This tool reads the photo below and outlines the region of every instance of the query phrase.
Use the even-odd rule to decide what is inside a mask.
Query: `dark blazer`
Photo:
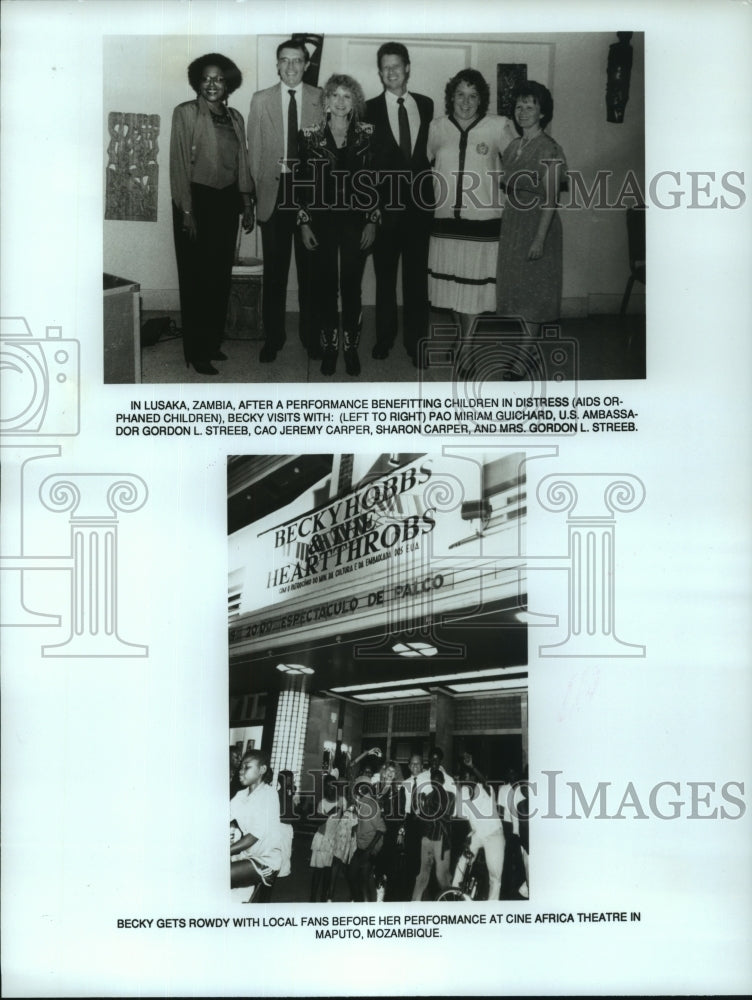
[[[413,176],[425,172],[430,173],[430,166],[427,155],[427,142],[429,126],[434,116],[434,103],[429,97],[409,91],[417,105],[420,117],[420,128],[414,144],[411,159],[407,163],[390,126],[385,95],[383,94],[366,102],[366,112],[365,119],[374,125],[373,148],[373,165],[378,172],[408,172]],[[409,200],[405,207],[413,210],[426,206],[432,197],[432,183],[428,177],[421,187],[421,196],[424,201],[424,206],[417,206]],[[386,185],[382,185],[382,193],[387,193]],[[388,209],[388,199],[382,198],[382,209],[386,199]]]

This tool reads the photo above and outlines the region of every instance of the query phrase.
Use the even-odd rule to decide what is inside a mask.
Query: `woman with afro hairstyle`
[[[243,76],[232,60],[218,53],[209,53],[192,61],[188,68],[188,80],[196,95],[195,99],[179,104],[173,111],[170,150],[170,176],[173,212],[173,226],[178,273],[184,352],[186,364],[205,376],[219,374],[211,362],[227,359],[220,348],[224,332],[239,218],[241,213],[244,232],[250,232],[254,225],[254,187],[249,168],[243,117],[227,105],[228,96],[240,86]]]

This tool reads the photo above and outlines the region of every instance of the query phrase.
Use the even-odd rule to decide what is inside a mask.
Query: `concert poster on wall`
[[[149,0],[9,0],[3,5],[0,361],[2,749],[2,966],[5,997],[748,994],[752,986],[750,656],[750,392],[752,139],[746,120],[752,16],[745,3],[472,1],[462,4]]]

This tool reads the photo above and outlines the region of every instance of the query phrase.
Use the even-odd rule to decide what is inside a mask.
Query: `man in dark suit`
[[[388,42],[380,46],[377,55],[378,70],[384,89],[382,95],[367,102],[366,118],[374,127],[374,167],[378,171],[382,221],[373,252],[376,281],[376,341],[371,355],[377,359],[386,358],[396,338],[398,325],[396,286],[400,257],[402,262],[403,339],[406,350],[416,365],[420,364],[419,341],[427,335],[429,312],[427,289],[428,248],[433,208],[432,184],[426,150],[429,125],[433,117],[433,101],[427,97],[408,91],[410,63],[407,47],[398,42]]]
[[[304,346],[315,353],[318,340],[317,330],[311,337],[312,311],[309,262],[296,224],[297,208],[293,183],[297,160],[297,134],[299,130],[317,123],[322,115],[321,89],[302,82],[310,56],[303,41],[290,39],[277,47],[277,71],[281,82],[253,95],[248,120],[249,161],[257,195],[257,216],[261,230],[264,265],[262,314],[265,333],[265,342],[260,355],[260,362],[273,362],[285,341],[285,304],[291,252],[294,240],[298,288],[300,336]]]

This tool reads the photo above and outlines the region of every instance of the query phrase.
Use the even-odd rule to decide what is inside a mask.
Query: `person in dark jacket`
[[[371,140],[374,127],[362,121],[365,102],[361,85],[349,75],[335,74],[324,85],[324,118],[316,125],[300,130],[299,146],[303,182],[300,186],[302,206],[298,216],[303,245],[312,257],[315,321],[319,331],[323,375],[335,373],[340,343],[338,293],[341,300],[343,354],[347,373],[356,376],[361,370],[358,348],[362,324],[361,287],[366,256],[374,241],[380,216],[376,200],[375,185],[363,185],[364,175],[370,171],[372,160]]]
[[[428,129],[435,113],[432,99],[408,89],[410,62],[408,50],[402,43],[392,41],[382,44],[377,53],[377,65],[384,92],[366,103],[366,120],[373,125],[374,164],[380,179],[382,219],[374,248],[374,265],[376,280],[376,341],[371,354],[376,359],[385,359],[398,336],[397,276],[400,260],[402,265],[403,339],[405,350],[417,366],[423,362],[418,343],[428,334],[429,309],[427,285],[428,251],[434,204],[433,183],[427,153]]]

